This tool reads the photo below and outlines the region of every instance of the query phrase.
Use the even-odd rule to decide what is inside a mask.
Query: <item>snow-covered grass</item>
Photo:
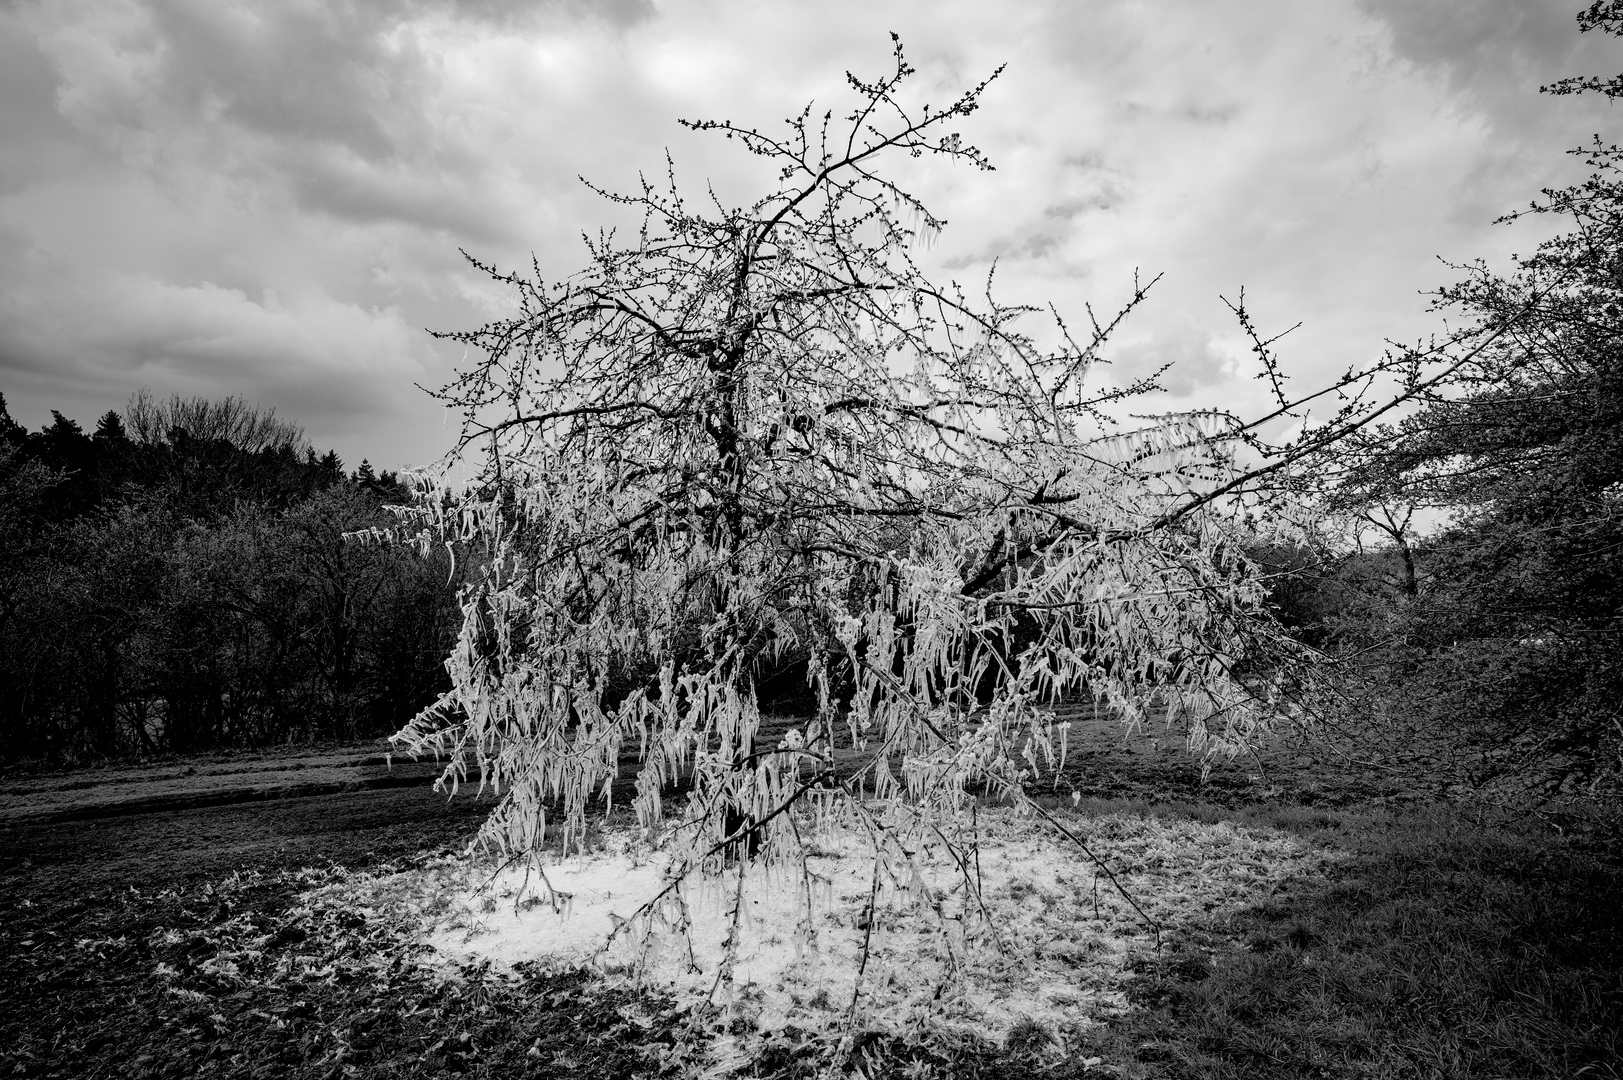
[[[873,926],[865,917],[875,886],[874,862],[859,834],[836,825],[809,836],[806,872],[749,865],[684,884],[658,923],[617,928],[666,886],[671,856],[627,832],[605,832],[596,851],[545,865],[545,878],[517,866],[492,874],[446,862],[402,875],[350,882],[385,908],[410,895],[422,935],[449,969],[481,960],[503,969],[527,961],[558,968],[591,966],[610,981],[635,980],[696,1003],[715,1003],[736,1033],[768,1033],[788,1027],[833,1033],[851,1014],[859,1027],[904,1033],[958,1028],[995,1041],[1037,1025],[1061,1052],[1068,1038],[1126,1009],[1122,987],[1134,955],[1155,949],[1156,933],[1080,850],[1042,823],[1004,811],[984,811],[979,818],[978,894],[943,850],[920,845],[912,854],[919,876],[906,882],[880,877]],[[1263,899],[1288,876],[1317,873],[1334,854],[1283,832],[1173,817],[1077,814],[1064,817],[1164,932]],[[737,946],[731,971],[723,971],[723,943],[736,924]]]

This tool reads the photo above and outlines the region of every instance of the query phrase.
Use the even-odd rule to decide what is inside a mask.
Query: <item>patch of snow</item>
[[[763,1031],[791,1024],[813,1030],[834,1028],[850,1006],[861,969],[858,1022],[895,1029],[943,1023],[998,1038],[1021,1019],[1037,1020],[1054,1032],[1086,1026],[1126,1009],[1122,984],[1132,952],[1154,946],[1154,933],[1082,852],[1033,821],[998,811],[982,812],[978,896],[943,850],[921,846],[912,855],[918,874],[906,882],[880,877],[873,927],[864,918],[875,884],[874,861],[859,833],[826,825],[808,845],[806,874],[793,867],[737,867],[677,887],[655,924],[621,925],[667,886],[671,856],[625,833],[608,835],[602,850],[544,866],[546,882],[519,867],[475,880],[470,872],[450,879],[450,894],[426,939],[446,960],[510,966],[528,960],[559,967],[594,966],[607,974],[632,977],[691,1000],[711,1000]],[[1166,928],[1204,924],[1237,906],[1258,901],[1289,875],[1320,870],[1330,855],[1283,833],[1174,819],[1111,815],[1070,819],[1146,911]],[[723,971],[724,941],[736,932],[735,963]]]

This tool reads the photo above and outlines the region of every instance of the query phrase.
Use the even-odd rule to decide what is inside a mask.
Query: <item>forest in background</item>
[[[104,413],[90,433],[58,411],[41,431],[28,432],[0,405],[0,619],[0,758],[63,764],[218,748],[371,737],[391,732],[443,690],[445,657],[461,623],[457,576],[449,554],[346,541],[343,534],[392,522],[384,506],[410,502],[410,493],[394,472],[375,473],[368,461],[348,474],[334,451],[319,457],[297,426],[240,399],[157,398],[141,391],[122,412]]]

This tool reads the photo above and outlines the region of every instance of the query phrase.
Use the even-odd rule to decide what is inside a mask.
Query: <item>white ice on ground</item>
[[[827,828],[808,846],[807,872],[749,866],[740,885],[737,869],[682,887],[688,932],[666,923],[645,938],[624,933],[606,950],[610,933],[664,887],[669,857],[624,833],[609,835],[602,850],[545,867],[557,906],[537,877],[518,867],[461,888],[427,939],[446,959],[508,966],[527,960],[631,975],[690,999],[710,998],[760,1028],[828,1028],[848,1007],[866,936],[870,955],[862,974],[858,1019],[896,1030],[922,1023],[962,1025],[994,1039],[1025,1017],[1058,1031],[1087,1026],[1127,1007],[1120,987],[1131,951],[1153,945],[1153,933],[1081,851],[1034,822],[996,811],[981,814],[980,897],[966,887],[961,871],[939,851],[915,850],[920,876],[910,891],[883,880],[871,935],[862,920],[874,879],[874,861],[857,833]],[[1282,833],[1176,819],[1113,815],[1079,822],[1093,847],[1151,916],[1167,927],[1186,926],[1262,898],[1288,875],[1317,872],[1329,855]],[[740,938],[730,980],[718,976],[736,901]]]

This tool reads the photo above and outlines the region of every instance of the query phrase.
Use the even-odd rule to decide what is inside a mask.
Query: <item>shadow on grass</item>
[[[1623,1077],[1623,868],[1529,825],[1472,823],[1448,808],[1391,816],[1290,809],[1241,812],[1162,809],[1284,828],[1351,854],[1325,881],[1296,881],[1266,902],[1216,925],[1175,936],[1161,953],[1140,957],[1128,997],[1139,1008],[1093,1035],[1081,1052],[1099,1057],[1128,1077],[1292,1078]]]

